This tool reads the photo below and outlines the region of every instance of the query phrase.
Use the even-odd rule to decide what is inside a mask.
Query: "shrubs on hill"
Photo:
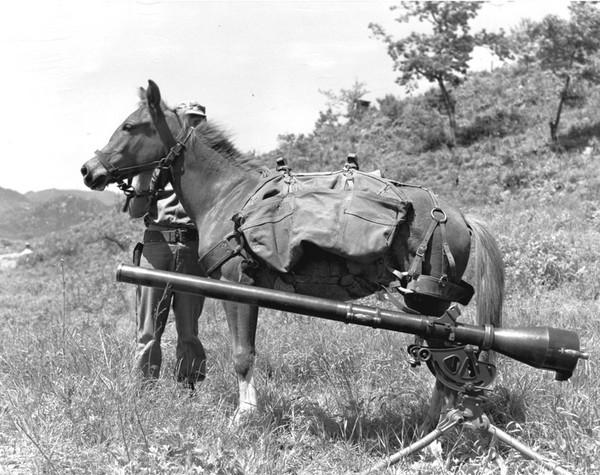
[[[525,119],[521,113],[513,108],[506,109],[502,107],[495,107],[484,114],[477,115],[470,124],[460,129],[458,135],[458,144],[467,146],[484,139],[499,137],[520,133],[525,127]]]
[[[71,227],[50,233],[35,240],[32,245],[36,250],[35,256],[32,260],[31,265],[41,261],[56,261],[63,259],[67,265],[76,267],[83,262],[99,261],[103,262],[117,255],[121,258],[126,257],[135,242],[140,238],[143,226],[139,221],[132,221],[126,214],[115,209],[108,210]]]
[[[34,202],[26,201],[22,194],[26,206],[15,206],[0,212],[0,233],[3,237],[17,239],[33,239],[37,236],[45,235],[54,231],[60,230],[103,214],[115,206],[108,205],[97,199],[88,199],[75,195],[69,194],[67,195],[59,195],[46,201]]]
[[[595,119],[600,93],[581,84],[577,92],[579,100],[566,103],[563,122],[572,126],[561,138],[562,147],[557,148],[548,142],[547,121],[552,114],[556,95],[556,77],[532,67],[518,64],[471,75],[471,79],[456,90],[457,118],[459,125],[458,147],[450,148],[445,117],[440,111],[438,98],[434,90],[414,97],[399,98],[388,94],[355,118],[329,110],[321,113],[312,133],[301,135],[289,134],[280,136],[279,148],[267,155],[273,165],[275,156],[284,156],[295,171],[319,171],[341,168],[348,153],[356,153],[362,170],[381,169],[389,178],[426,185],[441,193],[450,193],[462,203],[479,202],[496,202],[502,199],[502,192],[516,193],[526,189],[534,192],[557,174],[564,174],[569,168],[565,163],[573,162],[584,149],[592,156],[599,152],[600,121]],[[586,180],[593,179],[588,172]]]

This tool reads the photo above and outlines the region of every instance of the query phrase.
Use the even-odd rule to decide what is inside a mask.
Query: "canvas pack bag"
[[[369,264],[385,255],[394,237],[397,227],[407,219],[410,203],[403,201],[394,184],[376,175],[348,169],[334,172],[294,174],[288,172],[272,175],[266,178],[247,201],[236,218],[238,231],[242,233],[249,249],[255,256],[277,271],[284,273],[292,272],[302,258],[307,246],[315,246],[325,251],[360,264]]]

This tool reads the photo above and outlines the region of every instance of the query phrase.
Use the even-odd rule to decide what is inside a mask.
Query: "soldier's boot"
[[[144,378],[149,379],[156,379],[159,377],[162,360],[162,353],[160,343],[160,341],[152,340],[144,345],[143,344],[138,346],[137,358],[136,364]]]
[[[204,381],[206,374],[206,354],[202,344],[197,336],[187,336],[184,338],[178,338],[176,349],[177,365],[177,381],[181,382],[186,381],[192,385],[197,382]]]

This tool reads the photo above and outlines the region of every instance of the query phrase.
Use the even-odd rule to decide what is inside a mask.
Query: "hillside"
[[[22,194],[12,190],[0,188],[0,238],[9,242],[13,240],[30,240],[36,237],[45,235],[51,232],[64,229],[76,224],[90,220],[106,213],[117,206],[120,196],[112,192],[96,193],[90,191],[70,190],[58,190],[54,189]]]
[[[0,187],[0,213],[4,213],[8,211],[13,210],[19,212],[26,210],[31,208],[31,204],[25,196],[18,192],[13,190],[7,189]]]
[[[600,189],[600,179],[594,165],[600,153],[600,94],[596,88],[580,85],[564,109],[559,132],[562,147],[556,148],[549,143],[548,120],[553,117],[557,103],[558,85],[555,78],[548,74],[511,65],[490,72],[476,74],[456,91],[457,117],[459,127],[458,146],[450,150],[446,145],[446,118],[433,106],[436,92],[432,90],[423,95],[402,99],[391,96],[380,98],[357,120],[347,120],[329,112],[322,112],[311,134],[281,136],[279,148],[266,156],[274,162],[276,156],[283,155],[295,171],[313,171],[342,166],[348,153],[357,153],[362,168],[368,170],[378,168],[387,176],[401,181],[422,184],[453,198],[461,204],[492,203],[503,201],[510,196],[538,196],[561,192],[574,193],[586,199],[596,198]]]
[[[30,191],[24,194],[29,201],[38,203],[50,201],[67,195],[91,201],[96,200],[107,206],[114,206],[120,202],[122,195],[109,190],[99,191],[79,190],[69,189],[65,190],[61,189],[48,189],[34,192]]]

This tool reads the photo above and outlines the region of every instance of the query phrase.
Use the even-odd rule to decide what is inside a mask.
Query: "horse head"
[[[181,122],[175,111],[168,108],[161,99],[159,87],[150,79],[147,90],[140,86],[139,91],[140,102],[137,109],[125,119],[112,135],[108,143],[81,167],[81,171],[85,185],[94,190],[103,190],[109,183],[117,183],[135,176],[141,172],[153,169],[158,165],[160,160],[172,145],[173,138],[182,128]]]

